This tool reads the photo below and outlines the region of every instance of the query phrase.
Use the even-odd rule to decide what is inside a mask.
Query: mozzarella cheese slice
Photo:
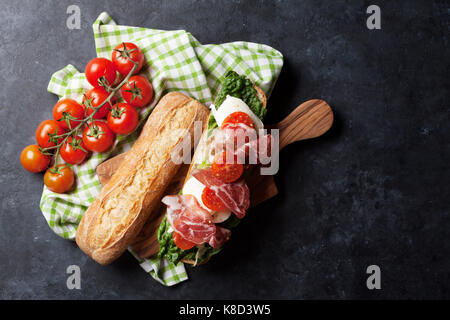
[[[214,223],[219,223],[223,222],[228,219],[232,212],[228,211],[214,212],[205,205],[202,200],[202,194],[205,187],[201,182],[194,177],[190,177],[186,182],[183,188],[182,194],[189,194],[194,196],[202,207],[213,215],[213,219],[212,219]]]
[[[211,109],[217,123],[219,127],[220,127],[227,116],[235,112],[243,112],[249,115],[253,122],[256,130],[263,129],[264,127],[263,123],[253,112],[245,102],[238,98],[228,95],[224,101],[221,105],[216,111],[215,105],[211,105]]]
[[[203,190],[205,187],[201,182],[194,177],[190,177],[186,182],[183,188],[182,194],[189,194],[194,196],[202,207],[209,212],[213,212],[211,210],[205,206],[202,200],[202,194]]]
[[[221,223],[225,221],[230,217],[231,213],[230,211],[221,211],[219,212],[215,212],[213,215],[213,219],[212,219],[214,223]]]

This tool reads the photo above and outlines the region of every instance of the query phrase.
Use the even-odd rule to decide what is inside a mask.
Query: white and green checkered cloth
[[[103,11],[93,25],[97,56],[110,58],[113,48],[123,42],[132,42],[138,45],[145,55],[148,67],[143,71],[154,87],[155,99],[151,106],[141,111],[141,122],[145,120],[161,96],[170,91],[180,91],[207,105],[211,104],[218,92],[220,80],[229,68],[241,74],[245,74],[269,95],[283,66],[283,58],[280,52],[266,45],[246,42],[235,42],[218,45],[202,45],[189,33],[183,30],[167,31],[117,25],[107,13]],[[72,167],[77,176],[76,187],[70,194],[59,194],[51,192],[44,186],[40,207],[51,229],[61,237],[74,240],[77,226],[84,212],[99,193],[101,185],[95,173],[96,166],[111,156],[129,150],[138,135],[137,132],[128,136],[119,136],[115,147],[108,153],[94,153],[88,161],[81,165]],[[54,73],[48,86],[48,91],[62,97],[70,97],[80,102],[84,91],[90,88],[85,76],[72,65],[68,66]],[[170,286],[188,279],[183,263],[173,266],[165,260],[154,259],[138,259],[140,266],[155,279],[165,285]]]

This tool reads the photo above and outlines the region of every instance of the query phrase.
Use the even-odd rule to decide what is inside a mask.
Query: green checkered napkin
[[[103,11],[93,25],[97,56],[110,58],[113,48],[123,42],[133,42],[141,48],[145,55],[148,67],[143,71],[154,87],[155,99],[151,106],[141,111],[141,122],[145,120],[160,97],[170,91],[180,91],[207,105],[211,104],[218,92],[220,80],[229,68],[241,74],[245,74],[268,94],[272,90],[283,64],[282,53],[266,45],[246,42],[235,42],[218,45],[202,45],[189,33],[183,30],[167,31],[117,25],[107,13]],[[104,154],[94,153],[88,161],[81,165],[72,167],[77,176],[76,189],[69,194],[59,194],[51,192],[44,186],[40,207],[51,229],[61,237],[74,240],[77,226],[84,212],[99,193],[101,185],[95,173],[96,166],[109,157],[129,150],[139,133],[135,133],[128,136],[119,136],[113,150]],[[48,86],[48,91],[61,97],[72,98],[80,102],[84,91],[91,87],[83,75],[73,65],[69,65],[54,73]],[[140,266],[155,279],[165,285],[170,286],[188,279],[184,264],[171,265],[164,259],[138,259]]]

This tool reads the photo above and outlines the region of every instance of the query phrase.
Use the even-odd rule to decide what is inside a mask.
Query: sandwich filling
[[[252,165],[258,164],[259,154],[263,149],[270,150],[271,135],[258,135],[258,130],[263,128],[263,121],[266,111],[252,82],[246,77],[232,71],[228,71],[223,80],[221,90],[217,97],[215,105],[211,105],[211,112],[205,141],[201,141],[198,148],[205,149],[196,151],[192,171],[179,195],[167,196],[161,200],[167,207],[167,212],[157,232],[159,247],[158,257],[164,257],[170,262],[176,264],[182,260],[190,260],[197,264],[201,263],[220,251],[223,245],[230,237],[231,231],[245,215],[250,205],[250,192],[245,180],[245,177]]]

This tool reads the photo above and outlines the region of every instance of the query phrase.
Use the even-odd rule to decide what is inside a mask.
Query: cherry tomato
[[[138,125],[139,121],[139,115],[136,108],[126,103],[117,103],[112,109],[109,113],[107,118],[107,122],[110,129],[117,134],[124,134],[122,135],[128,134],[135,130]]]
[[[91,151],[100,152],[104,152],[111,148],[114,142],[115,135],[107,125],[105,122],[98,121],[94,121],[94,123],[89,123],[84,130],[82,139],[87,149]]]
[[[44,176],[44,183],[48,189],[54,192],[59,193],[64,193],[72,189],[74,182],[75,178],[72,169],[68,166],[63,164],[59,164],[56,168],[53,166],[47,170]]]
[[[122,95],[126,102],[127,102],[133,106],[138,107],[143,107],[147,105],[151,101],[153,97],[153,89],[151,84],[148,79],[142,76],[132,76],[127,83],[122,86],[121,91]]]
[[[183,238],[180,234],[174,231],[173,234],[173,240],[176,246],[181,249],[184,250],[188,250],[194,247],[195,243],[192,242]]]
[[[60,154],[64,161],[70,164],[79,164],[83,162],[87,157],[88,153],[86,146],[85,146],[81,137],[76,137],[76,139],[69,137],[64,144],[60,149]]]
[[[69,129],[68,122],[70,125],[70,129],[76,127],[79,123],[78,121],[74,121],[73,119],[82,120],[84,117],[84,110],[82,106],[74,100],[66,98],[58,101],[55,105],[53,109],[53,118],[58,121],[61,127],[65,129]]]
[[[44,155],[39,149],[39,145],[29,145],[22,150],[20,158],[21,163],[24,168],[29,171],[34,173],[43,171],[47,168],[50,163],[51,159],[50,155]]]
[[[220,198],[219,198],[213,190],[207,187],[206,186],[203,190],[202,195],[202,201],[205,205],[207,207],[212,210],[217,212],[221,211],[225,211],[227,208]]]
[[[44,120],[38,127],[35,134],[37,142],[42,148],[46,148],[51,147],[57,144],[54,142],[60,143],[65,137],[56,138],[52,137],[56,135],[61,135],[65,133],[65,131],[57,120]]]
[[[86,112],[86,116],[88,116],[94,112],[94,108],[98,108],[100,104],[101,104],[106,100],[109,95],[105,89],[101,88],[94,88],[85,92],[82,103]],[[108,112],[112,107],[111,103],[107,102],[97,111],[93,117],[95,119],[101,119],[105,117],[108,113]]]
[[[249,115],[243,112],[238,111],[230,114],[226,117],[222,123],[221,128],[223,130],[229,130],[225,135],[229,137],[227,140],[226,144],[231,147],[231,142],[234,141],[234,150],[235,150],[244,143],[248,143],[252,139],[256,139],[256,132],[253,121]]]
[[[87,65],[85,69],[85,75],[88,81],[92,86],[97,87],[105,87],[103,88],[109,87],[113,85],[116,79],[116,69],[114,64],[109,60],[105,58],[93,58]]]
[[[227,163],[227,159],[226,152],[218,153],[214,158],[211,168],[212,174],[225,183],[231,183],[239,179],[243,172],[244,168],[243,164],[237,163],[237,157],[234,158],[232,163]]]
[[[226,128],[227,127],[231,127],[237,124],[238,124],[242,123],[251,128],[254,128],[254,124],[253,121],[249,115],[243,112],[238,111],[238,112],[231,113],[231,114],[226,117],[222,123],[221,128],[222,129]]]
[[[112,56],[112,60],[118,72],[123,75],[128,75],[134,65],[133,61],[138,63],[138,67],[135,69],[134,74],[138,73],[142,67],[144,62],[144,55],[142,52],[134,43],[124,42],[116,47],[113,51]]]

